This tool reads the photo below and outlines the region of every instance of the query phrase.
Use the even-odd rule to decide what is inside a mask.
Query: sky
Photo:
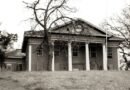
[[[70,7],[75,7],[77,10],[77,12],[70,15],[73,17],[81,18],[94,24],[98,26],[105,19],[120,13],[123,8],[127,5],[130,4],[130,0],[69,0],[68,5],[69,3]],[[23,39],[23,35],[24,31],[27,31],[31,29],[31,22],[26,20],[32,15],[32,12],[26,8],[24,3],[21,2],[24,0],[0,0],[0,22],[2,23],[0,27],[0,30],[2,30],[6,31],[10,33],[17,33],[18,35],[18,41],[19,42],[15,43],[15,48],[19,48],[20,50],[22,43]],[[26,0],[26,2],[30,2],[35,0]]]

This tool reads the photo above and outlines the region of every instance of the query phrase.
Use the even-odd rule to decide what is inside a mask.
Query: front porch
[[[52,44],[54,48],[52,51],[53,54],[52,59],[51,70],[54,71],[65,71],[69,70],[67,71],[84,70],[88,71],[91,70],[107,70],[107,55],[106,44],[100,43],[94,43],[78,42],[68,42],[62,41],[62,42],[57,41],[53,41]]]

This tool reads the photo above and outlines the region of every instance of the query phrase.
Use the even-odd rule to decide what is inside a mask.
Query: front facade
[[[115,37],[111,35],[106,35],[106,33],[102,30],[87,22],[83,20],[79,19],[78,18],[75,22],[76,27],[74,28],[73,29],[73,24],[70,22],[64,25],[62,25],[53,29],[50,33],[51,33],[51,42],[53,47],[52,52],[52,58],[50,66],[52,71],[63,71],[88,70],[118,70],[120,64],[119,59],[118,46],[119,44],[122,40],[119,38]],[[24,38],[22,50],[25,54],[26,52],[25,66],[26,64],[26,70],[31,71],[47,71],[48,65],[48,57],[46,49],[44,46],[39,48],[38,48],[42,41],[43,36],[42,35],[43,31],[29,31],[24,33]]]

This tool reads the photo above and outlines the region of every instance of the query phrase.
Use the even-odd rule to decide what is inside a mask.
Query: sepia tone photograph
[[[130,0],[1,0],[0,3],[0,90],[130,90]]]

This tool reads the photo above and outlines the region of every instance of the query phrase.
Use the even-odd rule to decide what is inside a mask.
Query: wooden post
[[[51,70],[54,71],[55,71],[55,61],[54,48],[54,41],[52,41],[52,65]]]
[[[117,46],[117,60],[118,66],[118,70],[120,70],[120,59],[119,48]]]
[[[72,51],[71,42],[68,42],[68,70],[71,71],[72,71]]]
[[[29,45],[29,57],[28,66],[28,70],[31,71],[32,71],[32,66],[31,68],[32,60],[32,47],[33,46]]]
[[[85,56],[86,60],[85,58],[86,62],[86,70],[89,71],[90,70],[90,66],[89,53],[89,44],[87,43],[85,43]]]
[[[107,70],[107,48],[105,44],[103,44],[103,69],[106,70]]]

